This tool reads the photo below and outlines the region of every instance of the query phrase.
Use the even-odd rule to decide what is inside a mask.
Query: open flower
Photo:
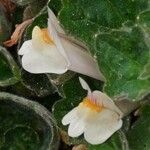
[[[82,47],[68,39],[61,36],[60,35],[59,33],[63,34],[64,32],[62,28],[60,26],[57,19],[53,13],[50,9],[48,9],[49,13],[48,25],[48,29],[41,29],[37,26],[34,27],[32,34],[32,39],[24,42],[18,53],[23,56],[22,59],[22,65],[25,70],[32,73],[51,73],[62,74],[66,72],[67,70],[71,70],[94,78],[104,81],[104,77],[103,76],[100,72],[97,64],[93,57]]]
[[[79,78],[81,84],[83,88],[84,89],[88,91],[87,97],[85,97],[81,103],[67,114],[63,117],[62,122],[63,125],[69,125],[68,131],[68,135],[71,137],[77,137],[84,133],[84,137],[86,141],[92,144],[100,144],[104,142],[115,132],[122,127],[122,122],[121,117],[122,119],[122,113],[120,110],[109,97],[105,94],[99,91],[93,91],[92,93],[86,82],[81,78]]]

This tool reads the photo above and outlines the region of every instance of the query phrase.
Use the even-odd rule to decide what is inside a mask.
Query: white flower
[[[83,134],[86,141],[92,144],[100,144],[104,142],[115,132],[119,129],[120,129],[122,125],[122,121],[121,119],[123,114],[120,110],[109,97],[105,94],[99,91],[94,91],[92,92],[87,84],[83,79],[79,78],[81,84],[83,88],[84,89],[88,91],[87,97],[85,97],[81,103],[67,114],[63,117],[62,122],[63,125],[69,125],[68,131],[68,135],[71,137],[77,137]]]
[[[97,64],[93,57],[86,51],[83,48],[61,36],[59,35],[64,33],[63,29],[60,26],[57,19],[53,13],[49,8],[48,10],[49,14],[48,25],[48,29],[41,29],[37,26],[34,27],[32,34],[32,39],[24,42],[18,53],[20,55],[22,55],[22,65],[25,70],[32,73],[51,73],[62,74],[69,70],[76,72],[104,81],[104,77],[103,76],[100,72]]]

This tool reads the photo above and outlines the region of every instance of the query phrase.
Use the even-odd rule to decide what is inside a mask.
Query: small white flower
[[[58,32],[62,34],[64,34],[63,30],[60,26],[57,19],[53,13],[49,8],[48,10],[49,14],[48,25],[48,29],[41,29],[37,26],[34,27],[32,34],[32,39],[24,42],[18,53],[20,55],[22,55],[22,65],[25,70],[32,73],[51,73],[62,74],[69,70],[76,72],[104,81],[104,77],[100,72],[97,64],[93,57],[81,47],[67,39],[62,37]]]
[[[120,129],[122,125],[122,121],[121,119],[123,114],[120,110],[109,97],[105,94],[99,91],[93,91],[92,93],[86,82],[81,78],[79,78],[81,84],[83,88],[84,89],[88,91],[87,97],[85,97],[81,103],[67,114],[63,117],[62,122],[63,125],[69,125],[68,131],[68,135],[71,137],[77,137],[83,134],[86,141],[92,144],[100,144],[104,142],[115,132],[119,129]]]

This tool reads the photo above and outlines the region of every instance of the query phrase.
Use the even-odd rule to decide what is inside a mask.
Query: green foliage
[[[57,16],[62,7],[62,4],[61,0],[50,0],[50,1],[48,5],[55,14]]]
[[[3,150],[10,149],[15,150],[26,149],[35,150],[33,149],[38,149],[38,148],[40,145],[39,136],[35,133],[34,133],[33,129],[31,129],[27,127],[16,127],[16,128],[8,130],[5,134],[5,141],[1,149]]]
[[[140,1],[140,0],[133,1],[129,0],[126,1],[118,0],[107,1],[103,0],[75,0],[77,1],[69,0],[63,0],[63,7],[59,14],[59,19],[61,23],[64,27],[67,32],[83,42],[87,45],[90,49],[91,54],[96,58],[100,69],[106,78],[107,81],[104,87],[104,91],[111,97],[116,96],[126,95],[129,99],[136,100],[140,100],[145,94],[149,93],[150,89],[150,83],[149,74],[145,77],[141,77],[141,73],[149,71],[149,66],[144,70],[145,66],[149,63],[150,57],[149,53],[150,49],[150,41],[149,34],[150,26],[149,22],[150,14],[148,10],[149,8],[149,4],[147,0]]]
[[[51,94],[55,92],[56,90],[56,89],[51,83],[48,78],[45,74],[41,74],[37,75],[38,74],[32,74],[27,72],[23,70],[21,72],[21,82],[23,86],[24,86],[32,92],[32,96],[33,95],[40,97],[43,97]]]
[[[135,122],[131,128],[131,129],[128,133],[128,137],[129,145],[131,150],[149,150],[150,148],[150,137],[149,139],[150,133],[150,116],[149,118],[150,114],[150,105],[146,106],[144,106],[141,110],[140,115],[136,122]]]
[[[57,128],[54,120],[49,112],[43,107],[39,104],[17,96],[11,94],[5,93],[0,93],[0,149],[9,149],[18,150],[22,149],[39,150],[57,150],[59,139]]]
[[[14,84],[20,80],[20,74],[19,69],[17,65],[9,52],[4,48],[0,46],[0,86],[4,87],[5,86],[9,86]]]

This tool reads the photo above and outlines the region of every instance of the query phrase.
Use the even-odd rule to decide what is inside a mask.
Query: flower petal
[[[32,43],[31,40],[28,41],[23,44],[19,51],[19,54],[23,55],[22,60],[22,65],[25,70],[32,73],[54,73],[61,74],[67,71],[69,69],[67,68],[68,64],[65,58],[59,52],[57,48],[54,44],[49,44],[44,41],[43,38],[41,29],[39,27],[35,26],[32,33]]]
[[[106,95],[106,94],[99,91],[94,91],[93,90],[92,95],[98,104],[105,106],[104,107],[114,111],[120,115],[121,118],[123,114],[121,111],[115,104],[110,97]]]
[[[75,120],[70,123],[68,130],[68,135],[71,137],[77,137],[81,135],[84,131],[85,125],[83,120],[81,119],[83,118],[79,118]]]
[[[64,38],[61,38],[61,42],[65,48],[66,53],[70,62],[69,70],[83,74],[97,79],[100,80],[105,81],[104,77],[101,72],[100,72],[97,64],[93,57],[82,47]]]
[[[100,112],[98,116],[97,114],[97,119],[93,120],[90,123],[89,120],[86,124],[85,133],[84,131],[84,136],[87,141],[88,142],[92,144],[100,144],[104,142],[115,132],[119,129],[121,128],[122,124],[122,120],[120,119],[119,118],[118,114],[114,112],[107,109],[104,109],[101,113]]]
[[[78,107],[76,107],[69,112],[63,117],[62,122],[63,125],[67,125],[68,124],[72,122],[70,121],[76,120],[78,118],[77,113]]]
[[[57,33],[57,30],[56,30],[54,25],[53,24],[51,19],[49,17],[48,22],[48,29],[49,35],[53,40],[57,48],[59,53],[65,58],[68,64],[69,67],[70,64],[68,58],[68,57],[65,50],[66,48],[64,50],[64,48],[60,40],[60,38]]]
[[[32,47],[36,49],[42,49],[43,47],[46,43],[44,42],[41,29],[37,26],[36,25],[33,29],[32,34]]]
[[[67,64],[62,56],[60,55],[55,47],[51,47],[47,46],[48,47],[43,47],[43,48],[40,53],[40,50],[32,50],[28,53],[24,55],[23,54],[22,60],[22,64],[23,68],[29,72],[34,73],[54,73],[61,74],[67,71]]]
[[[88,95],[92,94],[91,93],[91,90],[89,86],[88,85],[85,80],[80,77],[79,78],[80,83],[82,87],[82,88],[88,91]]]
[[[49,34],[47,29],[41,29],[40,27],[36,26],[33,28],[32,35],[32,47],[34,47],[34,49],[43,49],[44,46],[47,45],[51,46],[55,46],[55,44],[51,37],[47,34]],[[61,53],[60,54],[61,56]]]
[[[60,25],[58,20],[52,10],[48,7],[48,15],[50,20],[54,26],[56,28],[57,32],[64,34],[65,34],[65,33],[61,26]]]
[[[31,48],[32,50],[32,40],[27,40],[29,41],[25,41],[21,47],[18,52],[19,55],[23,55],[29,52],[30,50]]]

